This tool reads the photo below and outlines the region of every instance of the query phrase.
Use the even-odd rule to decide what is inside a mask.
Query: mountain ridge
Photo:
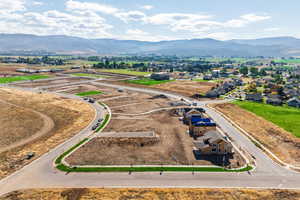
[[[0,52],[21,51],[45,51],[57,53],[62,53],[81,52],[84,54],[111,54],[115,55],[126,54],[155,54],[168,55],[191,56],[274,56],[298,56],[297,52],[300,52],[300,39],[293,37],[275,37],[269,38],[247,39],[243,40],[237,39],[223,41],[210,38],[200,38],[181,40],[169,40],[153,42],[133,40],[122,40],[105,38],[103,39],[87,39],[74,36],[60,35],[55,35],[41,36],[30,34],[8,34],[0,33]]]

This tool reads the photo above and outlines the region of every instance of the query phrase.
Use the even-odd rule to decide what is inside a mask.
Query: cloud
[[[267,15],[263,15],[249,14],[245,14],[247,15],[243,15],[242,14],[241,19],[245,20],[249,22],[255,22],[267,20],[271,18],[271,17]]]
[[[32,2],[32,5],[36,6],[40,6],[44,4],[44,3],[39,1],[36,1]]]
[[[88,38],[111,37],[111,34],[107,33],[109,29],[113,28],[113,25],[107,24],[105,19],[100,16],[96,13],[91,11],[83,11],[79,13],[74,14],[74,13],[71,14],[54,10],[44,12],[40,13],[34,12],[26,12],[22,14],[12,13],[10,15],[6,15],[5,20],[0,20],[0,32],[7,33],[22,33],[44,35],[69,35],[83,37]],[[1,13],[0,15],[1,19],[2,17]]]
[[[140,8],[147,10],[150,10],[154,8],[154,6],[150,5],[145,5]]]
[[[67,10],[72,11],[90,11],[99,12],[107,14],[113,14],[118,12],[119,10],[119,9],[109,5],[97,3],[83,2],[76,1],[72,0],[68,0],[66,3],[66,6]]]
[[[187,22],[185,23],[194,22],[200,20],[211,18],[213,16],[207,15],[188,14],[180,13],[160,13],[162,14],[158,14],[148,17],[147,21],[152,24],[159,25],[166,25],[164,24],[171,25],[171,26],[177,24],[175,23],[180,23]]]
[[[26,10],[25,5],[25,0],[1,0],[0,3],[0,11],[3,12],[9,12],[22,11]]]
[[[146,17],[146,16],[143,12],[137,11],[128,11],[130,12],[126,12],[116,13],[115,16],[119,18],[126,23],[130,22],[131,21],[145,21]]]
[[[273,32],[281,30],[281,29],[276,27],[272,27],[270,28],[266,28],[262,31],[269,32]]]

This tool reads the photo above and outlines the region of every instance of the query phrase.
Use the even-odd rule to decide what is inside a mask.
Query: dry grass
[[[27,199],[36,200],[57,200],[61,199],[68,200],[88,200],[92,199],[107,200],[115,199],[124,200],[208,200],[255,200],[259,199],[274,200],[296,200],[300,199],[300,190],[264,190],[242,189],[40,189],[38,190],[28,190],[12,192],[0,198],[0,200],[16,200],[14,199],[23,200]]]
[[[300,139],[295,137],[295,136],[272,123],[256,115],[241,108],[236,105],[230,104],[219,104],[214,106],[215,108],[226,115],[241,127],[258,140],[281,159],[287,163],[300,166]]]
[[[19,169],[30,162],[29,160],[24,160],[25,155],[29,152],[35,152],[36,156],[33,158],[36,158],[47,152],[59,144],[76,134],[82,129],[86,127],[94,117],[95,114],[93,108],[89,105],[76,100],[65,99],[54,95],[46,94],[38,94],[16,90],[14,89],[0,88],[0,98],[16,105],[20,105],[26,108],[35,110],[44,114],[51,118],[54,122],[55,126],[50,132],[39,139],[17,148],[0,154],[0,178],[6,176]]]
[[[8,104],[0,101],[0,122],[1,126],[0,137],[0,149],[16,142],[18,142],[31,136],[41,129],[44,123],[42,117],[28,109],[23,108]]]

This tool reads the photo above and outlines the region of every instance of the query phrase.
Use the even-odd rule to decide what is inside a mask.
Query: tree
[[[248,75],[249,71],[247,67],[246,66],[242,66],[244,67],[241,67],[239,71],[241,71],[239,72],[245,76]]]
[[[260,76],[266,76],[267,74],[265,69],[261,69],[259,73]]]
[[[255,67],[251,67],[250,70],[251,76],[257,76],[258,74],[258,69]]]

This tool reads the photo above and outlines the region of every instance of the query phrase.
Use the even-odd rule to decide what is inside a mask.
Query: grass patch
[[[88,96],[102,94],[102,92],[98,91],[86,91],[88,92],[83,92],[75,94],[78,96]]]
[[[79,146],[88,140],[88,138],[86,138],[80,142],[72,147],[68,150],[62,154],[55,160],[55,164],[59,165],[60,164],[61,164],[62,159],[70,153]]]
[[[244,172],[253,169],[253,167],[249,166],[248,166],[244,168],[235,170],[234,169],[230,169],[211,167],[162,167],[111,167],[69,167],[62,164],[61,164],[56,167],[60,170],[67,172],[130,172],[128,171],[135,172],[161,172],[159,171],[168,172],[219,172]]]
[[[152,85],[161,84],[171,82],[174,80],[163,80],[159,81],[148,78],[142,78],[144,79],[132,80],[126,80],[125,82],[134,84],[145,85]]]
[[[72,76],[86,77],[99,78],[105,78],[108,76],[106,76],[95,74],[80,73],[73,73]]]
[[[209,80],[197,79],[193,79],[193,81],[200,82],[209,82]]]
[[[237,101],[233,103],[247,110],[275,124],[296,136],[296,137],[300,138],[300,109],[288,107],[286,106],[275,106],[259,103],[244,101]]]
[[[127,69],[104,69],[100,71],[104,72],[113,73],[121,74],[130,75],[139,76],[143,76],[151,74],[150,72],[145,72],[135,71]]]
[[[109,120],[110,116],[109,114],[106,114],[105,118],[103,122],[95,131],[98,132],[106,125]]]
[[[20,81],[34,80],[43,79],[49,78],[51,76],[41,75],[30,75],[28,76],[22,76],[6,77],[1,77],[0,79],[0,83],[4,84],[6,83],[10,83]]]

